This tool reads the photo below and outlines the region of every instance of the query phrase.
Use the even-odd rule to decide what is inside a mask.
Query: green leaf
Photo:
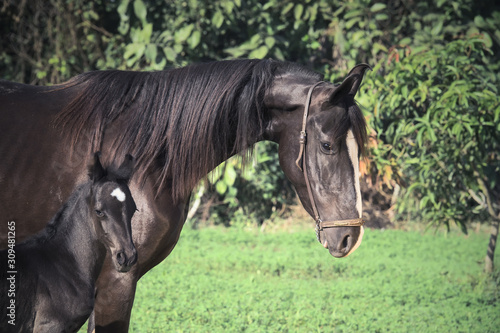
[[[128,7],[130,0],[122,0],[120,3],[120,4],[117,9],[117,11],[122,19],[124,18],[122,17],[127,17],[128,19],[128,16],[126,15]]]
[[[178,54],[182,52],[183,52],[184,47],[182,46],[184,45],[178,44],[174,44],[173,47],[174,51]]]
[[[133,5],[135,14],[141,21],[144,26],[147,22],[146,19],[147,13],[147,9],[143,1],[141,0],[135,0]]]
[[[251,59],[261,59],[265,57],[268,53],[269,50],[267,46],[263,45],[258,48],[250,53],[248,57]]]
[[[283,61],[285,60],[285,58],[282,52],[279,48],[274,48],[274,55],[276,59]]]
[[[293,8],[294,4],[290,2],[291,3],[289,3],[284,7],[282,11],[282,15],[285,15]]]
[[[405,84],[403,87],[402,85],[401,92],[402,95],[406,100],[408,96],[408,88]]]
[[[311,22],[315,22],[317,17],[318,10],[318,6],[316,3],[315,5],[308,7],[308,11],[310,15],[309,21]]]
[[[201,32],[198,30],[194,30],[196,31],[193,31],[189,39],[189,46],[191,49],[195,49],[199,44],[201,40]]]
[[[415,157],[416,158],[410,158],[405,160],[405,163],[408,164],[418,164],[420,163],[420,159]]]
[[[227,14],[231,14],[233,10],[235,5],[234,2],[230,1],[226,1],[228,2],[221,2],[221,5],[224,9]]]
[[[489,34],[487,33],[483,33],[481,36],[484,42],[484,44],[487,48],[491,48],[493,46],[493,42]]]
[[[361,10],[351,10],[347,12],[345,16],[344,14],[344,20],[346,20],[354,17],[358,17],[363,15],[363,11]]]
[[[189,24],[179,29],[175,34],[175,39],[176,43],[181,43],[186,41],[191,34],[192,30],[193,32],[194,24]]]
[[[487,28],[488,26],[488,25],[482,16],[477,16],[474,18],[474,22],[477,27],[482,28]]]
[[[147,59],[149,59],[153,64],[156,60],[157,54],[157,46],[154,44],[148,44],[146,47],[145,51],[145,55]]]
[[[294,16],[297,21],[300,20],[303,12],[303,5],[301,4],[297,4],[294,9]]]
[[[351,19],[345,23],[345,28],[347,29],[351,29],[356,23],[360,21],[360,18],[359,17],[355,17]]]
[[[422,198],[420,202],[419,207],[421,209],[425,208],[426,205],[430,198],[428,197],[430,196],[426,196]]]
[[[381,3],[377,3],[373,5],[370,9],[371,12],[377,12],[386,8],[386,4]]]
[[[229,187],[233,186],[237,177],[237,174],[234,168],[231,164],[226,164],[226,169],[224,174],[224,178],[223,178],[226,185],[231,186]]]
[[[273,37],[266,37],[265,39],[265,43],[268,48],[270,49],[274,46],[275,42],[275,38]]]
[[[118,32],[123,35],[126,35],[127,31],[128,32],[130,25],[129,26],[128,22],[124,22],[122,19],[118,28]]]
[[[118,14],[119,12],[120,20],[120,24],[118,28],[118,32],[123,35],[125,35],[128,31],[130,26],[129,22],[130,18],[127,14],[129,4],[130,0],[122,0],[120,4],[117,9]]]
[[[125,60],[126,58],[127,60],[127,66],[129,67],[133,67],[136,63],[142,56],[145,52],[146,46],[144,43],[131,43],[126,46],[125,51],[123,56]]]
[[[177,54],[171,47],[164,47],[163,50],[164,54],[168,61],[173,62],[177,61],[176,60]]]
[[[149,43],[151,40],[153,25],[152,23],[145,23],[144,26],[140,35],[141,37],[141,41],[147,43]]]
[[[375,19],[378,21],[383,21],[388,19],[388,15],[384,13],[380,13],[375,15]]]
[[[433,36],[437,36],[441,33],[443,26],[443,21],[440,21],[432,28],[431,33]]]
[[[222,195],[226,193],[228,187],[227,187],[226,183],[222,181],[218,181],[216,184],[216,191],[220,194]]]
[[[373,43],[373,46],[372,46],[375,52],[379,50],[386,52],[388,52],[388,49],[382,44],[378,42]]]
[[[140,28],[132,28],[130,32],[130,39],[131,37],[133,43],[149,43],[151,38],[152,32],[152,23],[146,23],[142,29]]]
[[[223,25],[224,21],[224,17],[221,11],[216,11],[213,17],[212,18],[212,23],[216,28],[220,28]]]
[[[45,71],[38,71],[36,74],[36,75],[38,79],[42,79],[46,77],[47,76],[47,72]]]
[[[142,56],[142,55],[144,52],[146,47],[145,44],[141,43],[132,43],[127,45],[126,44],[125,50],[123,55],[124,59],[128,59],[132,57],[132,56],[136,56],[137,58],[137,55]]]
[[[224,52],[228,53],[231,57],[236,58],[238,58],[246,54],[247,52],[244,48],[238,47],[234,47],[236,48],[230,48],[224,49]]]
[[[399,45],[404,46],[410,45],[412,43],[412,39],[410,37],[406,37],[402,39],[401,39],[399,43]]]

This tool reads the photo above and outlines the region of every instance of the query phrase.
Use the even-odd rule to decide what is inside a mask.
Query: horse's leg
[[[132,306],[134,300],[136,287],[138,279],[138,268],[136,264],[128,273],[118,273],[107,256],[104,266],[96,283],[97,290],[93,314],[94,318],[93,322],[96,333],[101,332],[127,332],[128,330]]]
[[[116,271],[108,258],[107,258],[96,284],[97,290],[94,311],[94,321],[95,333],[100,333],[107,332],[113,333],[128,332],[130,317],[138,279],[149,270],[165,259],[175,245],[179,235],[178,233],[164,237],[164,241],[159,244],[168,245],[159,247],[153,256],[146,262],[142,264],[136,264],[128,273],[120,273]],[[175,242],[171,242],[172,236],[175,238]],[[94,333],[90,329],[90,323],[88,333]]]
[[[88,320],[87,331],[87,333],[95,333],[95,310],[93,310]]]
[[[97,291],[94,309],[94,321],[95,333],[111,332],[110,333],[128,332],[131,311],[135,295],[137,281],[142,275],[165,259],[174,247],[178,239],[179,233],[174,233],[163,238],[163,242],[160,242],[161,246],[156,249],[154,255],[150,256],[148,261],[141,265],[136,264],[128,273],[120,273],[116,271],[110,261],[106,263],[96,283]],[[89,330],[88,333],[94,333]]]

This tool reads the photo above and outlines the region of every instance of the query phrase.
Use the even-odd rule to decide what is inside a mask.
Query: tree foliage
[[[498,198],[495,188],[500,184],[500,100],[498,96],[498,78],[490,71],[486,57],[491,51],[481,36],[472,36],[402,56],[399,61],[391,61],[385,68],[385,73],[379,73],[382,63],[375,66],[375,74],[368,79],[367,88],[373,89],[372,97],[373,109],[372,126],[377,129],[377,142],[390,148],[377,150],[382,153],[376,163],[379,170],[385,170],[409,184],[404,197],[399,201],[398,208],[399,213],[409,211],[432,223],[455,222],[465,228],[466,221],[487,218],[486,189]]]

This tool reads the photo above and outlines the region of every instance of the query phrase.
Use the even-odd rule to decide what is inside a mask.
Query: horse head
[[[369,66],[363,64],[354,67],[341,84],[335,85],[321,81],[311,76],[307,77],[291,72],[285,72],[277,75],[271,88],[265,99],[266,107],[270,110],[272,119],[267,130],[268,137],[279,143],[280,164],[287,177],[293,184],[306,211],[315,218],[317,225],[317,238],[334,257],[343,257],[349,255],[360,245],[363,234],[362,208],[359,178],[359,157],[363,149],[366,136],[366,125],[363,115],[354,100],[364,73]]]

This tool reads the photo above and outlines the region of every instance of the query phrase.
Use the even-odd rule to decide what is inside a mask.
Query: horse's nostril
[[[347,235],[343,238],[342,243],[342,249],[346,250],[347,249],[349,245],[349,241],[350,235]]]
[[[126,257],[124,253],[125,252],[119,252],[116,256],[118,264],[121,265],[123,265],[126,261]]]
[[[129,261],[128,265],[131,266],[135,264],[137,260],[137,254],[136,250],[134,250],[132,255],[129,259]]]

